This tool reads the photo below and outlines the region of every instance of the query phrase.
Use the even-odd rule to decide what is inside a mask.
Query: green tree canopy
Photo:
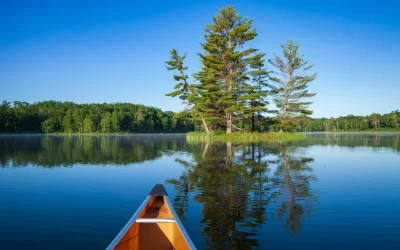
[[[303,59],[303,55],[299,55],[298,48],[299,50],[299,45],[292,41],[288,41],[281,46],[283,54],[283,58],[276,55],[274,57],[270,62],[276,69],[273,76],[270,77],[271,84],[275,86],[277,92],[274,101],[279,110],[280,120],[279,126],[281,130],[293,126],[292,119],[298,115],[311,115],[313,112],[307,108],[313,102],[307,101],[303,101],[304,99],[313,97],[317,93],[308,93],[308,84],[316,79],[317,73],[308,76],[308,71],[314,66]]]

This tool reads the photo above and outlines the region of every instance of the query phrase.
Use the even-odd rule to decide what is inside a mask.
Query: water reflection
[[[175,190],[173,197],[174,206],[183,221],[192,222],[200,217],[201,234],[195,230],[188,231],[202,248],[215,249],[234,249],[265,248],[268,243],[275,250],[280,243],[272,242],[270,232],[276,232],[282,241],[299,238],[314,242],[317,231],[310,232],[310,227],[324,230],[326,221],[335,222],[347,214],[345,225],[350,227],[348,237],[358,237],[353,232],[367,228],[375,211],[375,221],[387,223],[389,232],[392,224],[383,220],[377,212],[384,211],[389,214],[396,209],[398,183],[396,175],[397,160],[400,150],[400,134],[366,134],[310,133],[304,141],[282,144],[257,143],[253,144],[213,143],[193,144],[186,141],[184,135],[64,136],[22,135],[0,135],[0,168],[33,166],[48,168],[64,166],[73,167],[77,164],[98,165],[124,165],[155,160],[165,156],[165,161],[151,167],[154,171],[163,170],[162,182],[168,175],[167,187]],[[59,201],[71,200],[70,205],[82,204],[81,194],[91,199],[86,205],[93,205],[93,209],[82,209],[82,211],[101,211],[96,206],[108,197],[124,197],[118,205],[132,202],[131,190],[140,186],[142,182],[134,183],[131,178],[148,174],[158,176],[156,172],[142,171],[149,166],[145,164],[116,169],[116,177],[102,178],[115,170],[108,168],[94,168],[90,171],[73,171],[81,168],[47,171],[2,169],[7,182],[3,181],[10,192],[3,192],[7,206],[2,206],[5,217],[12,213],[7,208],[15,208],[15,218],[24,213],[20,202],[26,199],[29,205],[31,191],[37,191],[34,200],[38,197],[53,205],[55,197],[60,197]],[[330,176],[331,184],[324,182],[325,188],[314,188],[317,181],[316,172],[321,170],[317,164],[334,160],[330,155],[332,145],[343,147],[335,156],[348,156],[335,162],[347,171],[349,155],[355,147],[371,147],[383,154],[371,154],[371,150],[362,150],[354,164],[366,171],[361,173],[357,171],[347,173],[347,178]],[[86,173],[88,177],[94,173],[99,174],[91,179],[96,185],[92,187],[90,181],[77,184],[78,191],[70,188],[70,180],[55,188],[53,192],[46,192],[68,170],[76,180]],[[351,224],[355,207],[365,215],[366,224],[360,224],[359,218]],[[348,205],[350,209],[334,210],[342,217],[335,217],[329,211],[331,204],[340,204],[339,208]],[[351,242],[343,231],[343,224],[338,224],[336,228],[343,242]],[[378,183],[367,196],[358,195],[370,189],[363,179]],[[183,174],[180,167],[170,166],[174,171],[164,170],[171,165],[171,158],[184,167]],[[376,210],[375,204],[381,202],[383,196],[391,206],[383,206]],[[325,210],[320,206],[319,191],[324,191]],[[99,237],[95,230],[89,229],[93,241],[97,242]],[[325,172],[325,177],[340,173],[340,169]],[[343,190],[334,185],[338,182],[349,185]],[[376,203],[368,210],[370,198],[375,196]],[[305,219],[309,216],[315,218],[313,226]],[[25,183],[32,177],[33,189]],[[102,215],[95,224],[100,224],[105,221]],[[375,177],[375,168],[379,171],[381,179]],[[42,217],[31,217],[46,220],[50,213]],[[49,178],[39,179],[44,172]],[[324,231],[320,234],[326,237],[330,232]],[[302,233],[300,237],[284,237]],[[367,161],[377,158],[370,166]],[[36,231],[27,228],[26,234]],[[121,214],[120,210],[114,210],[113,214]],[[55,221],[49,220],[47,225],[53,225]],[[15,223],[7,218],[1,221]],[[41,207],[33,202],[32,208]],[[106,196],[93,195],[106,192]],[[383,237],[381,241],[387,243],[387,238]],[[130,206],[125,211],[130,215]],[[116,234],[112,232],[107,237],[112,237]],[[353,185],[354,179],[360,182]],[[82,235],[81,230],[75,234]],[[381,162],[387,165],[383,168]],[[323,147],[310,147],[316,145]]]
[[[366,133],[358,132],[360,133],[345,133],[347,132],[339,133],[321,133],[317,132],[315,133],[306,133],[306,139],[300,142],[294,142],[293,145],[303,146],[322,145],[333,145],[349,147],[363,147],[386,148],[390,148],[395,151],[400,152],[400,134],[397,132],[388,132]]]
[[[23,167],[29,164],[33,164],[45,167],[72,166],[77,163],[88,164],[112,164],[123,165],[142,162],[159,158],[164,154],[169,154],[186,148],[185,135],[174,134],[162,136],[158,135],[113,136],[54,136],[32,135],[12,135],[0,136],[0,167],[12,166],[15,167]]]
[[[317,180],[312,174],[312,168],[308,165],[313,159],[298,155],[296,148],[289,148],[284,144],[264,144],[234,145],[230,143],[224,144],[203,144],[192,152],[193,158],[190,162],[176,159],[188,169],[180,177],[167,180],[167,183],[172,184],[176,190],[174,204],[180,216],[185,220],[185,214],[188,210],[189,194],[193,192],[193,201],[200,203],[202,207],[202,223],[205,247],[212,249],[245,249],[259,246],[257,239],[258,229],[270,219],[277,218],[285,221],[285,228],[290,234],[295,234],[300,231],[302,218],[311,213],[317,196],[310,191],[310,182]]]
[[[278,210],[277,215],[280,219],[284,218],[286,214],[285,228],[292,234],[296,234],[301,228],[301,218],[312,212],[312,205],[315,201],[315,194],[310,193],[310,181],[316,181],[316,177],[312,173],[312,168],[307,164],[314,161],[314,159],[302,156],[291,155],[288,149],[284,146],[280,146],[280,153],[277,162],[277,168],[274,174],[274,180],[279,190],[280,198],[282,199],[281,204]]]
[[[168,135],[159,135],[91,136],[74,136],[18,135],[0,135],[0,167],[22,167],[33,164],[43,167],[72,166],[77,163],[86,164],[110,164],[123,165],[157,159],[164,155],[171,155],[177,152],[193,153],[200,150],[203,157],[209,151],[207,147],[198,150],[198,145],[188,144],[183,134],[172,134]],[[307,135],[306,140],[286,144],[295,147],[307,147],[315,145],[334,145],[350,147],[361,147],[392,148],[395,152],[400,152],[400,133],[379,133],[375,134],[351,133],[313,133]],[[246,159],[251,159],[247,164],[254,164],[262,158],[252,160],[252,157],[261,157],[266,154],[278,151],[273,148],[250,148],[243,146],[241,153],[246,154],[242,158],[243,164]],[[232,153],[239,153],[234,145],[236,152],[232,152],[232,146],[226,145],[224,149],[224,158],[225,164],[231,164],[232,160],[239,161]],[[212,152],[206,158],[211,162]],[[222,159],[214,159],[219,162]],[[255,155],[248,155],[250,153]]]

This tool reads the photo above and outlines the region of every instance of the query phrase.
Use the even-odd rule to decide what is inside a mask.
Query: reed
[[[189,141],[219,141],[242,142],[263,142],[261,141],[270,142],[283,142],[297,140],[305,139],[305,135],[301,134],[291,133],[267,132],[269,133],[238,133],[226,134],[212,133],[208,134],[203,132],[190,132],[186,134],[186,139]]]

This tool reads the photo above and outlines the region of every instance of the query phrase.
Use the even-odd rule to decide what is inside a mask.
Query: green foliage
[[[103,116],[101,122],[101,128],[103,133],[107,133],[111,132],[111,116],[109,112],[106,112]]]
[[[73,129],[76,131],[83,132],[83,125],[84,119],[85,117],[82,109],[74,109],[72,113],[73,123],[75,128]]]
[[[89,115],[85,117],[84,122],[83,128],[85,133],[93,133],[95,130],[95,126],[91,115]]]
[[[117,132],[117,134],[120,130],[121,123],[122,117],[123,119],[122,113],[114,111],[112,114],[111,119],[111,129],[113,132]]]
[[[180,73],[177,75],[173,75],[174,79],[177,83],[174,88],[176,90],[168,94],[166,94],[166,96],[170,96],[172,97],[179,96],[180,99],[185,100],[188,98],[188,95],[190,91],[188,81],[187,82],[188,76],[183,72],[188,69],[184,64],[184,60],[186,57],[187,53],[186,52],[183,56],[179,56],[177,51],[174,49],[171,50],[171,59],[172,60],[164,62],[167,64],[167,71],[176,70]]]
[[[226,128],[227,133],[231,132],[236,120],[253,111],[254,108],[250,105],[251,99],[258,98],[251,94],[256,87],[252,88],[247,82],[249,78],[249,66],[261,57],[254,54],[257,50],[252,48],[244,48],[246,43],[254,39],[257,34],[255,30],[252,26],[252,19],[244,18],[231,6],[227,6],[219,11],[213,19],[213,23],[206,25],[205,32],[205,42],[202,43],[203,53],[199,53],[202,65],[202,69],[195,76],[196,80],[200,82],[195,102],[195,109],[204,114],[209,121],[217,128],[221,127]]]
[[[397,110],[390,113],[381,115],[374,113],[368,116],[358,116],[350,115],[342,117],[334,118],[326,119],[328,118],[311,118],[306,120],[302,123],[297,124],[296,131],[312,132],[329,131],[335,132],[340,131],[366,131],[370,130],[375,131],[400,131],[400,112]]]
[[[65,115],[63,119],[63,124],[64,132],[68,133],[72,133],[73,129],[73,125],[72,114],[71,110],[68,110]]]
[[[168,70],[175,70],[180,73],[174,76],[174,80],[178,82],[173,91],[166,96],[178,96],[189,104],[188,109],[194,119],[201,120],[204,128],[208,131],[208,123],[213,131],[223,129],[229,134],[233,129],[238,130],[237,124],[240,120],[252,118],[254,129],[254,112],[260,113],[266,111],[266,78],[267,72],[264,67],[264,53],[255,54],[256,49],[245,47],[247,43],[255,38],[257,34],[252,25],[252,19],[244,18],[231,6],[227,6],[219,11],[211,24],[206,25],[204,38],[205,42],[201,44],[203,52],[199,54],[202,66],[201,70],[193,75],[199,84],[188,84],[188,76],[183,72],[188,69],[184,65],[183,61],[187,55],[179,56],[174,48],[171,52],[171,60],[166,62]],[[253,75],[253,81],[250,80]]]
[[[48,133],[53,133],[57,131],[58,131],[59,127],[58,120],[52,117],[45,120],[45,121],[41,123],[41,127],[43,131],[43,132]]]
[[[186,134],[187,140],[192,141],[217,141],[240,142],[244,143],[249,142],[284,142],[296,140],[300,140],[305,138],[305,136],[301,134],[289,133],[239,133],[223,134],[217,133],[209,134],[197,132],[191,132]]]
[[[269,76],[269,73],[265,67],[265,60],[262,58],[266,55],[262,53],[258,53],[254,58],[250,66],[252,70],[248,72],[252,78],[253,85],[248,85],[250,106],[248,112],[251,116],[251,130],[255,131],[257,127],[258,132],[261,128],[261,112],[267,111],[266,107],[269,103],[267,99],[269,92],[273,90],[273,86],[270,86],[267,81]],[[257,114],[257,123],[256,125],[255,119],[255,114]]]
[[[194,130],[194,126],[190,120],[190,114],[177,116],[174,112],[164,112],[156,108],[126,103],[102,104],[77,104],[70,102],[63,102],[47,101],[30,104],[22,102],[16,102],[12,103],[4,101],[0,106],[0,132],[14,133],[17,132],[74,133],[136,133],[159,132],[185,132]]]
[[[278,70],[274,71],[275,76],[269,78],[275,87],[276,94],[274,100],[276,105],[279,110],[279,114],[282,120],[289,120],[299,115],[311,115],[313,112],[307,108],[313,102],[304,102],[303,99],[312,97],[316,95],[316,93],[308,93],[308,84],[316,79],[317,74],[307,75],[308,72],[313,66],[303,59],[302,54],[300,57],[298,50],[300,46],[292,41],[288,41],[281,46],[284,57],[283,59],[275,54],[274,58],[269,62]],[[289,121],[281,121],[279,125],[283,129],[288,127],[290,123]]]
[[[275,124],[271,126],[271,129],[274,131],[281,131],[290,132],[294,132],[297,125],[297,124],[294,120],[288,119],[278,119]]]

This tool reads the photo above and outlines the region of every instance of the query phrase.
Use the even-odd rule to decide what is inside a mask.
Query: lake
[[[188,143],[183,135],[66,136],[28,135],[0,135],[0,249],[105,249],[134,213],[154,184],[160,183],[164,184],[178,214],[198,249],[400,249],[400,133],[309,133],[304,140],[285,144],[273,143],[238,144],[230,143]]]

